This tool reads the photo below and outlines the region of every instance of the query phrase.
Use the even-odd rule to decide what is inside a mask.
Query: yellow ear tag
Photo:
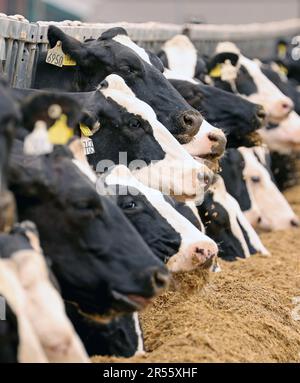
[[[49,139],[52,144],[63,145],[67,143],[73,136],[74,134],[73,129],[68,126],[67,123],[67,116],[63,113],[58,120],[48,129],[48,135]]]
[[[279,63],[278,65],[279,71],[283,74],[287,76],[288,72],[288,68],[284,66],[285,65]]]
[[[281,43],[280,44],[279,43],[277,47],[278,55],[279,57],[284,58],[286,56],[287,48],[285,44]]]
[[[221,64],[218,64],[209,72],[209,76],[214,78],[221,77]]]
[[[92,131],[87,126],[83,124],[80,124],[80,129],[82,133],[85,137],[89,137],[93,135]]]
[[[70,55],[66,54],[64,54],[63,62],[63,66],[75,66],[77,65],[76,61],[72,59]]]
[[[64,54],[62,50],[61,43],[61,41],[57,41],[56,45],[52,48],[47,51],[46,62],[47,63],[58,67],[62,67],[63,66]]]

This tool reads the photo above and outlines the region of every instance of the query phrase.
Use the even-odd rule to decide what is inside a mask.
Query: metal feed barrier
[[[70,35],[82,41],[88,38],[98,38],[102,32],[112,27],[121,26],[125,28],[132,39],[143,47],[157,51],[165,41],[184,30],[188,31],[190,37],[201,54],[212,54],[217,43],[221,41],[233,41],[240,47],[241,51],[252,57],[266,58],[272,56],[276,39],[280,37],[291,37],[300,33],[300,19],[295,19],[261,24],[231,25],[200,25],[190,24],[180,25],[155,23],[151,22],[138,24],[121,22],[117,24],[98,24],[84,23],[77,21],[66,21],[57,23],[51,22],[44,22],[30,23],[20,15],[9,16],[0,13],[0,72],[4,74],[12,86],[23,88],[31,86],[37,60],[40,52],[48,49],[47,31],[49,24],[54,24]]]

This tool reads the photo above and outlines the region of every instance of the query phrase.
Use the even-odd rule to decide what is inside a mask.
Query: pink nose
[[[281,100],[278,102],[278,106],[282,113],[287,115],[289,112],[293,110],[294,106],[294,105],[293,101],[288,98]]]
[[[190,246],[188,250],[188,254],[191,258],[194,266],[201,266],[208,267],[210,266],[213,259],[218,253],[218,249],[217,245],[213,241],[209,242],[200,241],[191,245]]]

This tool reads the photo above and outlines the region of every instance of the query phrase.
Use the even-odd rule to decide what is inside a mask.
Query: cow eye
[[[260,178],[259,176],[252,176],[251,179],[252,182],[255,183],[259,183],[261,179]]]
[[[134,118],[132,118],[129,122],[129,126],[132,128],[139,128],[141,127],[141,123],[138,119]]]
[[[128,65],[125,65],[121,67],[121,70],[124,72],[128,73],[132,73],[134,72],[134,68]]]
[[[128,201],[130,202],[126,202],[123,206],[122,208],[125,210],[131,210],[135,208],[136,208],[137,205],[136,204],[134,201]]]

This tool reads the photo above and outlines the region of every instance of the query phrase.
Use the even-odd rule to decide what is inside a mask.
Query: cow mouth
[[[142,296],[134,294],[124,294],[119,292],[115,290],[112,290],[112,296],[114,300],[113,306],[118,310],[128,312],[139,311],[145,308],[152,300],[151,298],[142,297]]]

